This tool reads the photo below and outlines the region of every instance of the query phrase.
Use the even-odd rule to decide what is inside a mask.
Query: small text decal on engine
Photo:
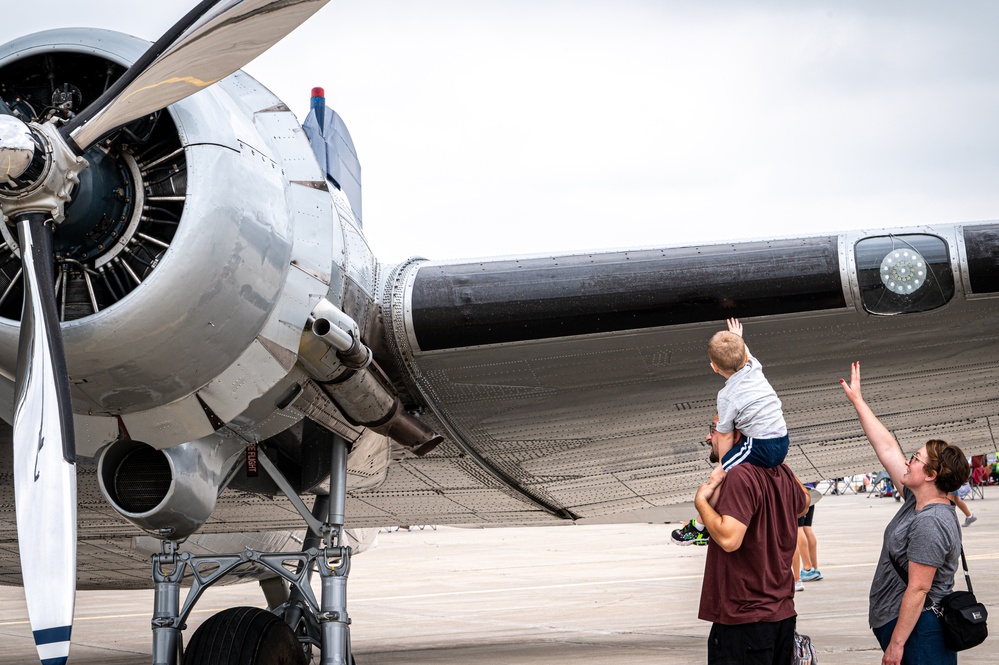
[[[246,449],[246,476],[252,478],[258,476],[258,469],[257,448],[256,444],[250,444]]]

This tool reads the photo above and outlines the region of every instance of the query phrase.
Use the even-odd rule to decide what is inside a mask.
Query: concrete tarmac
[[[696,618],[706,548],[670,545],[668,532],[677,526],[643,524],[471,530],[450,528],[403,530],[379,534],[379,546],[353,558],[348,593],[354,651],[358,665],[421,665],[425,664],[532,665],[617,663],[671,665],[705,662],[708,624]],[[822,664],[880,664],[881,652],[867,625],[867,597],[884,527],[900,505],[891,499],[851,495],[825,497],[817,504],[814,527],[819,540],[819,563],[825,579],[809,583],[796,598],[799,631],[812,636]],[[78,595],[72,664],[132,665],[149,664],[152,592],[82,592]],[[986,499],[968,502],[980,520],[962,531],[976,595],[995,613],[993,635],[984,645],[960,655],[962,665],[992,665],[999,660],[999,518],[999,489],[986,487]],[[0,588],[0,664],[36,662],[21,589]],[[191,630],[214,612],[235,605],[263,605],[262,593],[252,584],[208,590],[189,622]]]

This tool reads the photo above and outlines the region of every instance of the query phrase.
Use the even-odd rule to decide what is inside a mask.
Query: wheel
[[[238,606],[213,615],[196,630],[190,640],[183,661],[184,665],[306,665],[307,661],[303,649],[291,628],[275,615],[262,609]]]

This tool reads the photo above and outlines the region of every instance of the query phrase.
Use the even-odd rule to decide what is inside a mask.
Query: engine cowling
[[[301,333],[315,304],[324,296],[339,303],[343,289],[331,257],[344,254],[341,223],[297,119],[283,103],[248,75],[240,72],[166,109],[159,118],[143,118],[86,152],[89,163],[55,238],[59,274],[62,329],[71,382],[79,452],[89,455],[124,431],[158,449],[198,439],[239,418],[254,438],[266,438],[278,424],[252,429],[268,416],[302,371],[295,366]],[[110,31],[73,29],[41,32],[0,47],[0,85],[16,113],[41,118],[84,106],[146,49],[147,42]],[[7,231],[0,263],[0,402],[12,394],[19,328],[18,255],[15,238]]]

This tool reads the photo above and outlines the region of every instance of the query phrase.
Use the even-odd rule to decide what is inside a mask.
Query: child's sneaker
[[[962,526],[965,527],[969,526],[976,521],[977,521],[977,517],[973,514],[969,515],[971,516],[966,517],[966,518]]]
[[[795,591],[796,592],[800,592],[804,591],[804,586],[802,581],[801,580],[797,580],[794,585]]]
[[[821,572],[817,569],[812,569],[806,570],[802,569],[800,572],[800,578],[802,582],[815,581],[823,579]]]
[[[700,545],[707,545],[709,540],[709,536],[706,530],[700,531],[694,526],[694,520],[690,520],[683,528],[672,531],[671,536],[671,540],[675,543],[681,545],[689,545],[693,544]]]

